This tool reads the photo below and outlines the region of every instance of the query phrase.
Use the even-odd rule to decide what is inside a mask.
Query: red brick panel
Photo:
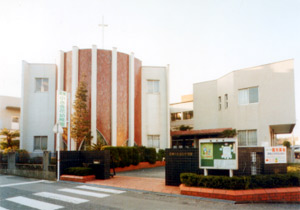
[[[103,50],[97,50],[97,128],[102,134],[109,145],[111,145],[111,75],[112,53],[111,51]]]
[[[140,60],[136,59],[134,60],[135,84],[135,103],[134,107],[135,109],[135,113],[134,120],[135,124],[134,128],[135,132],[134,137],[135,143],[140,146],[142,144],[141,135],[142,137],[141,131],[142,133],[142,87],[141,89],[142,81],[142,63]]]
[[[117,144],[118,146],[122,146],[126,145],[126,140],[128,140],[128,135],[129,127],[128,123],[129,111],[129,55],[122,53],[118,52],[117,57]]]

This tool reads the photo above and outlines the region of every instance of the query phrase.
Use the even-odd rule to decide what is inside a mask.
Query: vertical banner
[[[67,127],[67,122],[66,124],[67,118],[67,92],[58,90],[57,93],[57,121],[60,125],[62,127]]]

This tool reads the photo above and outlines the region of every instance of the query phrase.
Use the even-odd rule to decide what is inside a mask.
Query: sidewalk
[[[123,188],[138,190],[142,190],[147,191],[164,193],[173,194],[180,194],[180,190],[178,186],[166,186],[165,183],[165,179],[157,178],[139,177],[119,176],[114,176],[113,178],[105,180],[96,180],[85,182],[88,184],[104,185],[109,186]]]

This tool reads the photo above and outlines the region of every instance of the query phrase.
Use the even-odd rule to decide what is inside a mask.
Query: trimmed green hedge
[[[111,165],[111,169],[114,165],[114,167],[123,167],[131,165],[137,165],[141,162],[148,162],[152,164],[156,163],[157,154],[155,148],[147,148],[143,146],[137,147],[116,147],[108,146],[103,148],[105,149],[103,150],[109,150],[112,158]]]
[[[94,173],[93,169],[92,168],[82,167],[72,167],[65,169],[63,174],[72,175],[82,176],[93,175]]]
[[[235,189],[233,190],[242,189],[251,189],[266,188],[289,187],[296,186],[300,186],[300,174],[294,174],[290,173],[286,174],[260,175],[252,176],[243,176],[239,177],[235,176],[234,177],[220,176],[209,176],[199,175],[192,173],[182,173],[180,176],[181,182],[187,186],[191,186],[208,188],[229,189]]]

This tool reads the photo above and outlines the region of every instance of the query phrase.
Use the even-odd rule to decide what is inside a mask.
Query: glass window
[[[19,117],[12,117],[12,123],[19,123]]]
[[[187,111],[183,112],[183,118],[184,120],[193,119],[193,111]]]
[[[47,92],[48,90],[48,78],[36,78],[36,87],[35,91],[38,92]]]
[[[218,99],[218,109],[221,110],[221,96],[219,96]]]
[[[157,80],[148,80],[147,83],[147,88],[148,88],[147,92],[150,93],[159,93],[159,81]]]
[[[171,121],[181,120],[181,116],[182,116],[181,112],[176,112],[178,113],[171,113]]]
[[[253,88],[241,89],[238,91],[238,99],[239,105],[246,105],[250,103],[258,103],[258,87],[251,87]]]
[[[47,136],[35,136],[34,139],[34,150],[47,150]]]
[[[239,146],[257,146],[257,130],[242,130],[238,131],[238,138]]]
[[[225,104],[224,105],[226,110],[228,107],[228,94],[225,94],[224,98]]]
[[[149,135],[147,136],[148,142],[148,147],[150,147],[159,148],[160,146],[160,139],[159,135]]]

